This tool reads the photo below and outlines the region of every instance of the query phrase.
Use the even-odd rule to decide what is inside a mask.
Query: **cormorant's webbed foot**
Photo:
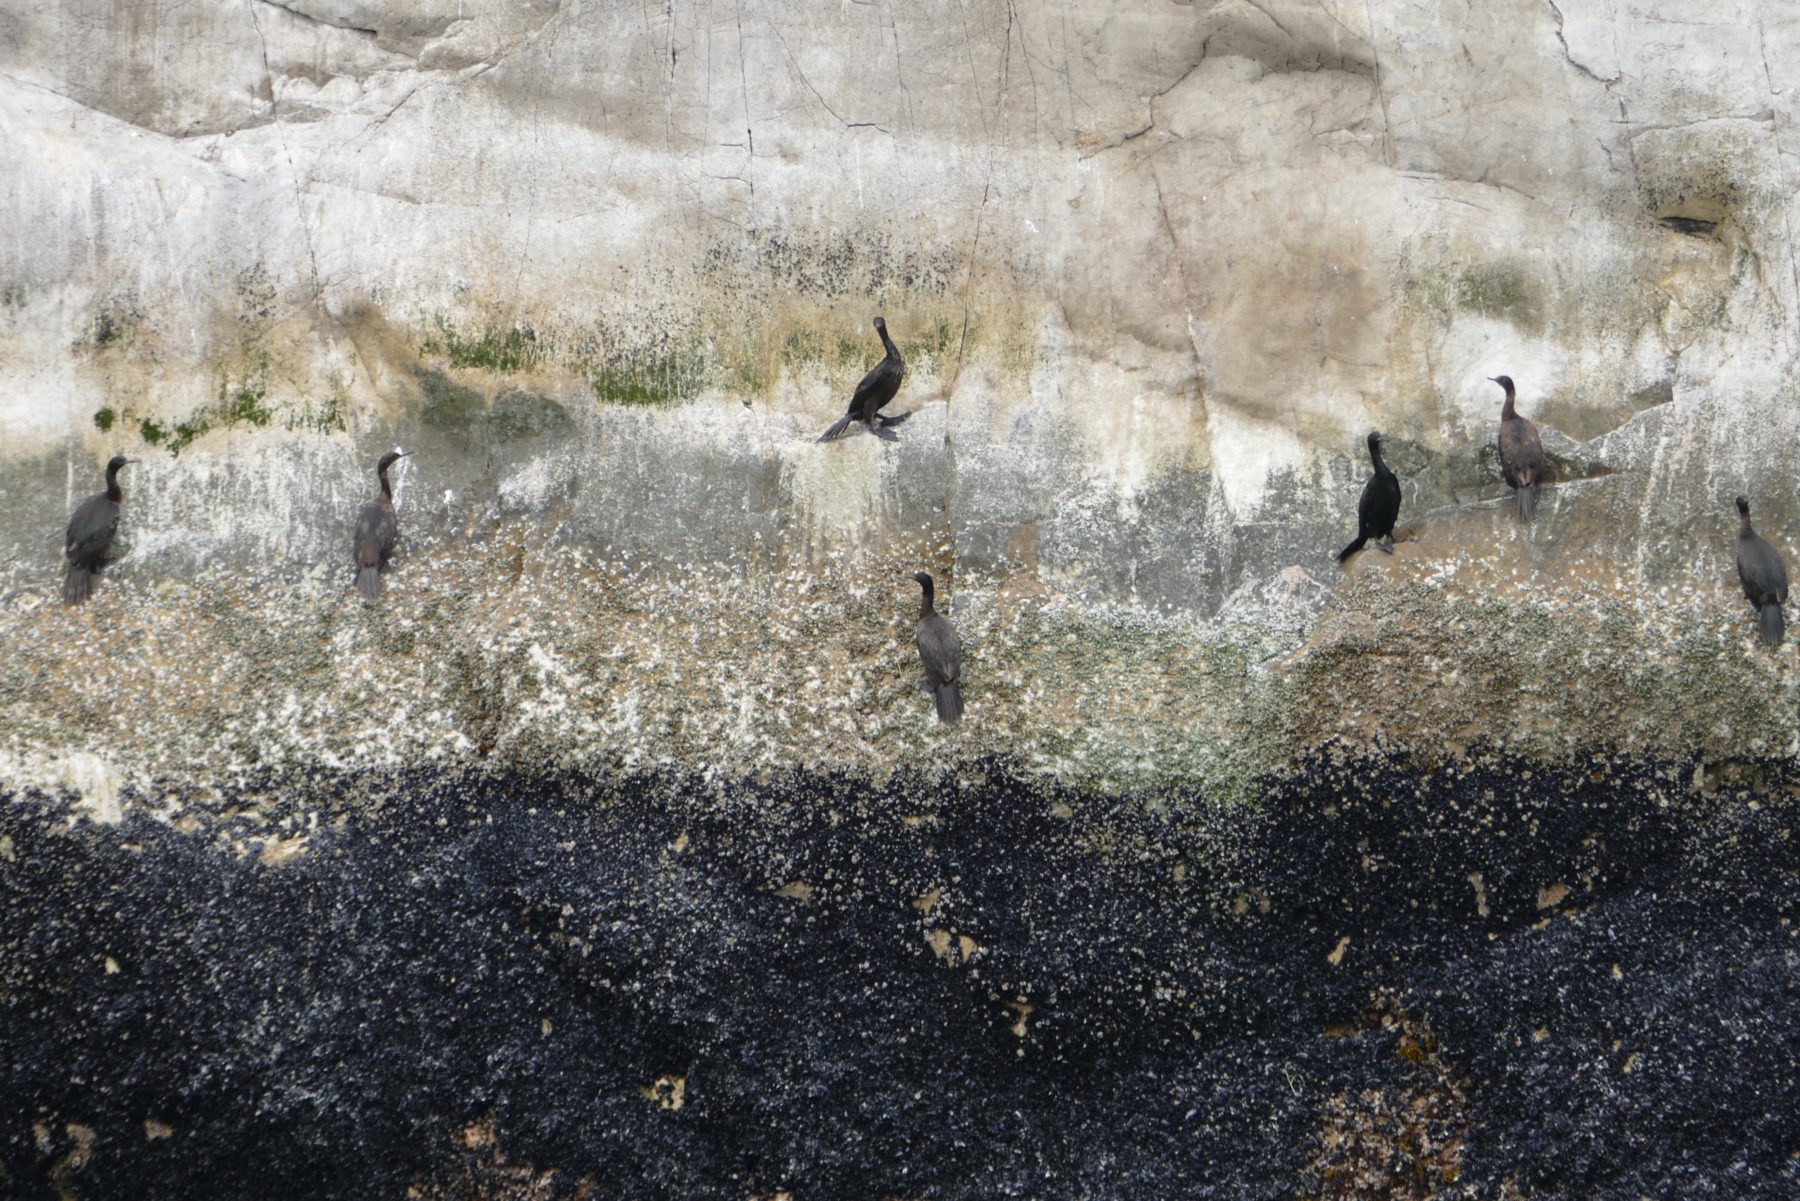
[[[1392,555],[1394,552],[1394,544],[1391,535],[1389,538],[1376,542],[1377,548],[1383,552]]]

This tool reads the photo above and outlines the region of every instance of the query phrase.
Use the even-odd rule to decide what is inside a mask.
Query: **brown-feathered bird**
[[[389,452],[382,456],[377,465],[380,493],[361,509],[355,530],[353,552],[357,568],[356,589],[365,601],[374,602],[379,599],[382,585],[381,574],[394,548],[397,538],[397,521],[388,474],[391,465],[411,452]]]
[[[1772,646],[1780,645],[1784,636],[1783,608],[1788,590],[1785,567],[1778,553],[1768,542],[1757,534],[1752,527],[1747,499],[1740,495],[1735,500],[1740,516],[1740,527],[1736,558],[1740,582],[1751,607],[1757,612],[1760,635]]]
[[[1488,377],[1504,389],[1504,398],[1498,440],[1498,450],[1501,469],[1506,482],[1514,488],[1518,516],[1521,521],[1530,521],[1534,516],[1536,491],[1544,476],[1545,459],[1538,434],[1533,423],[1517,414],[1515,408],[1515,386],[1510,376]]]
[[[926,678],[923,682],[933,692],[939,721],[948,725],[957,722],[963,714],[963,703],[960,691],[961,669],[960,640],[952,624],[934,609],[934,581],[928,573],[918,571],[913,577],[923,589],[917,643]]]
[[[910,411],[892,416],[883,416],[878,411],[893,400],[904,378],[904,360],[888,334],[884,318],[877,315],[872,322],[886,350],[885,358],[861,380],[854,393],[847,412],[820,437],[820,443],[833,440],[846,435],[852,422],[861,422],[877,437],[890,441],[898,441],[898,436],[891,429],[911,416]]]
[[[119,469],[134,461],[116,454],[109,462],[105,472],[106,489],[84,500],[72,513],[65,536],[65,556],[68,566],[62,591],[63,603],[73,605],[85,602],[92,592],[95,575],[104,565],[119,522],[122,491],[117,480]]]

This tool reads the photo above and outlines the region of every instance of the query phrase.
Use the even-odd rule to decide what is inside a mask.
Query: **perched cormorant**
[[[913,576],[923,589],[917,643],[926,678],[923,682],[933,693],[939,722],[947,724],[957,723],[963,712],[963,703],[960,691],[961,656],[959,637],[950,622],[934,610],[934,581],[927,572],[917,572]]]
[[[1787,597],[1787,577],[1782,559],[1772,546],[1755,532],[1752,526],[1747,498],[1740,495],[1735,500],[1740,516],[1740,527],[1736,557],[1738,573],[1746,598],[1758,614],[1760,635],[1771,645],[1780,645],[1784,635],[1784,616],[1781,608]]]
[[[1388,554],[1393,553],[1393,530],[1401,502],[1401,488],[1397,478],[1383,461],[1380,448],[1381,436],[1377,431],[1368,434],[1367,443],[1374,473],[1365,486],[1358,504],[1359,533],[1355,539],[1336,556],[1341,564],[1363,547],[1369,538],[1377,538],[1377,548]]]
[[[366,602],[378,601],[381,591],[381,573],[393,550],[397,537],[397,523],[387,471],[393,463],[411,453],[389,451],[376,464],[381,493],[361,509],[355,531],[353,551],[357,568],[356,589]]]
[[[911,415],[910,411],[892,416],[881,415],[878,411],[892,401],[901,386],[905,370],[902,356],[888,334],[884,317],[876,316],[872,322],[886,350],[885,358],[862,379],[856,388],[846,414],[830,427],[818,441],[823,442],[834,440],[845,435],[853,421],[860,421],[877,437],[890,441],[898,441],[898,436],[890,427],[900,424]]]
[[[118,470],[133,461],[116,454],[109,462],[105,472],[106,490],[84,500],[72,513],[65,536],[65,556],[69,564],[62,591],[64,604],[73,605],[86,601],[91,594],[95,575],[104,565],[119,522],[122,491],[117,480]]]
[[[1488,377],[1503,388],[1505,395],[1498,438],[1499,459],[1505,481],[1514,488],[1519,520],[1530,521],[1534,515],[1536,490],[1544,475],[1545,459],[1537,432],[1533,423],[1515,413],[1515,385],[1509,376]]]

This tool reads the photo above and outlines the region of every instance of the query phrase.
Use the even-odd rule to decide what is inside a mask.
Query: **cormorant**
[[[1384,463],[1380,452],[1381,436],[1378,431],[1368,434],[1367,443],[1374,473],[1366,484],[1359,501],[1358,510],[1359,531],[1355,540],[1342,550],[1337,557],[1339,563],[1343,563],[1372,537],[1378,539],[1376,546],[1385,553],[1393,553],[1393,530],[1401,502],[1401,488],[1396,476]]]
[[[122,491],[117,480],[117,473],[123,466],[135,461],[116,454],[109,462],[105,472],[106,490],[84,500],[72,513],[65,536],[65,556],[69,563],[62,591],[64,604],[75,605],[86,601],[91,594],[95,575],[104,565],[119,522]]]
[[[1787,598],[1787,577],[1782,559],[1769,542],[1757,535],[1752,526],[1747,498],[1740,495],[1735,500],[1740,516],[1740,527],[1736,557],[1738,573],[1746,598],[1759,617],[1759,630],[1764,640],[1773,646],[1780,645],[1784,635],[1784,618],[1781,606]]]
[[[1503,476],[1508,484],[1514,488],[1519,520],[1529,522],[1534,515],[1536,490],[1544,475],[1545,459],[1537,432],[1533,423],[1515,413],[1515,385],[1509,376],[1488,377],[1503,388],[1505,395],[1498,438],[1498,453]]]
[[[381,492],[361,510],[356,527],[353,545],[353,553],[357,568],[356,589],[366,602],[378,601],[381,591],[381,573],[393,550],[397,537],[397,523],[387,471],[393,463],[411,453],[390,451],[381,457],[376,467]]]
[[[951,623],[934,610],[934,581],[927,572],[917,572],[913,576],[923,589],[917,643],[926,678],[923,682],[933,693],[939,722],[947,724],[957,723],[963,712],[963,703],[960,691],[961,658],[959,637]]]
[[[911,415],[910,411],[893,416],[880,415],[879,410],[892,401],[901,386],[905,370],[902,356],[888,334],[884,317],[876,316],[872,322],[886,350],[885,358],[862,379],[856,388],[846,414],[830,427],[820,438],[820,442],[835,440],[845,435],[853,421],[860,421],[877,437],[890,441],[899,441],[898,436],[889,428],[901,423]]]

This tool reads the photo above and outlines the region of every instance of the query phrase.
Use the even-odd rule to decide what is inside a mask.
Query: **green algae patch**
[[[414,374],[426,383],[427,402],[446,423],[472,414],[468,401],[451,398],[449,390],[466,386],[449,382],[448,372],[476,372],[502,376],[529,374],[580,381],[598,403],[627,406],[653,406],[692,400],[714,383],[719,367],[700,343],[677,332],[693,321],[659,319],[638,325],[612,321],[560,324],[552,320],[539,325],[482,326],[467,334],[446,315],[437,314],[417,347],[421,358],[433,360],[438,366],[414,365]]]
[[[168,428],[148,418],[140,422],[140,435],[152,445],[162,445],[176,455],[193,442],[216,429],[245,425],[255,428],[267,427],[274,419],[274,410],[267,401],[267,386],[260,374],[241,381],[221,380],[215,402],[203,407]]]
[[[283,416],[286,429],[322,433],[342,432],[348,428],[345,412],[347,405],[346,395],[341,385],[334,384],[328,393],[321,399],[308,398],[297,406],[289,408]]]
[[[534,326],[521,324],[504,327],[484,326],[472,332],[461,332],[446,316],[439,314],[433,320],[433,329],[422,339],[421,354],[443,356],[453,368],[482,370],[506,374],[532,371],[545,357],[545,348]]]
[[[668,404],[692,399],[700,394],[708,378],[707,362],[701,355],[672,353],[642,357],[623,356],[613,361],[587,366],[585,379],[592,395],[601,402],[629,406],[650,406]]]
[[[286,429],[325,433],[347,429],[345,392],[342,385],[334,382],[322,398],[302,394],[283,370],[282,360],[262,342],[247,339],[236,353],[215,363],[212,399],[180,416],[134,410],[129,404],[105,407],[94,414],[94,425],[103,432],[134,429],[145,444],[177,454],[215,431],[238,428],[265,429],[278,424]]]
[[[790,373],[812,367],[822,368],[829,374],[855,373],[873,368],[886,354],[871,324],[863,324],[853,333],[811,324],[786,329],[779,335],[776,360],[783,371]],[[889,331],[910,371],[936,367],[947,358],[953,359],[963,340],[961,322],[944,316],[923,325],[914,335],[900,326],[900,321],[890,321]],[[969,337],[978,339],[982,328],[980,318],[971,318]]]

